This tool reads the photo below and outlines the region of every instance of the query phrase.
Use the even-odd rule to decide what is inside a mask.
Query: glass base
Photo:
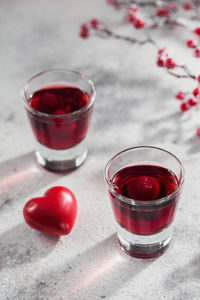
[[[152,235],[139,235],[131,233],[127,231],[118,224],[117,228],[118,238],[121,248],[128,254],[134,257],[145,259],[150,259],[155,258],[160,256],[166,251],[170,244],[171,240],[172,230],[171,225],[160,232],[156,234]]]
[[[83,141],[74,147],[64,150],[56,150],[48,148],[42,145],[37,142],[37,146],[36,155],[38,163],[45,168],[51,171],[58,172],[66,171],[70,170],[75,169],[82,165],[86,159],[88,150],[84,147],[84,143]]]

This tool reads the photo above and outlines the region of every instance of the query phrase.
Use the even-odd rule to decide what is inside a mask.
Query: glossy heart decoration
[[[27,224],[33,228],[41,232],[57,236],[69,234],[72,229],[74,225],[77,213],[77,204],[76,199],[73,193],[68,189],[64,187],[58,186],[47,190],[44,196],[31,199],[25,205],[23,211],[24,218]]]

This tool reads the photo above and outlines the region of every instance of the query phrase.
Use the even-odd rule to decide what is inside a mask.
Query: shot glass
[[[89,128],[92,111],[96,93],[94,83],[84,75],[77,72],[63,69],[57,69],[53,70],[48,70],[37,74],[27,81],[22,92],[22,98],[36,142],[36,156],[40,165],[53,171],[64,171],[79,167],[85,160],[87,156],[87,148],[85,143],[85,139]]]
[[[105,171],[105,179],[107,184],[113,211],[116,222],[116,228],[120,245],[125,252],[132,256],[145,259],[157,257],[164,253],[170,244],[173,230],[173,225],[177,206],[183,186],[184,180],[184,170],[181,161],[173,154],[163,149],[149,146],[140,146],[127,149],[117,154],[108,161]]]

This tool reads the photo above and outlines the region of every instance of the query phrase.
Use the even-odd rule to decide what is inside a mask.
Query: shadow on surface
[[[195,135],[188,139],[187,144],[191,146],[190,147],[187,151],[188,154],[190,155],[195,154],[200,152],[200,141],[199,137],[195,134]]]
[[[10,204],[14,200],[18,199],[23,196],[23,198],[39,189],[48,185],[52,182],[56,181],[60,176],[67,175],[67,173],[53,173],[48,171],[40,166],[36,161],[35,155],[34,151],[28,153],[23,155],[4,162],[0,162],[0,208],[2,209],[6,206]]]
[[[103,69],[95,75],[94,80],[99,89],[97,97],[103,97],[103,101],[96,101],[95,117],[93,121],[93,126],[91,138],[98,141],[90,145],[95,154],[111,148],[114,150],[119,147],[119,141],[122,137],[121,145],[125,139],[126,145],[131,146],[140,143],[153,144],[159,142],[170,142],[177,145],[183,138],[185,134],[183,127],[183,118],[181,113],[177,108],[175,112],[169,109],[168,101],[171,97],[171,90],[162,86],[154,90],[153,87],[157,85],[157,78],[135,78],[128,76],[122,76],[116,72]],[[104,139],[101,139],[101,134],[104,134]],[[143,91],[145,85],[145,92]],[[102,91],[103,86],[104,90]]]
[[[189,299],[187,300],[195,299],[199,299],[199,292],[200,270],[200,252],[197,250],[200,243],[199,236],[199,230],[198,226],[194,226],[194,224],[190,224],[186,221],[179,226],[175,228],[175,233],[178,247],[174,256],[178,260],[174,261],[174,266],[164,279],[164,287],[166,291],[171,293],[171,295],[176,295],[176,299]],[[177,256],[180,256],[180,253],[182,256],[178,258]],[[189,241],[189,243],[186,242]]]
[[[147,99],[144,99],[143,93],[141,93],[141,88],[142,90],[145,85],[146,93],[152,90],[152,86],[157,86],[157,79],[152,77],[153,78],[139,78],[133,77],[128,74],[125,76],[116,72],[109,70],[104,67],[94,74],[93,79],[98,90],[98,96],[96,97],[103,98],[103,101],[96,101],[95,118],[93,121],[94,127],[96,127],[96,134],[105,130],[107,130],[115,124],[123,125],[129,123],[140,122],[143,117],[140,113],[138,116],[138,108],[141,107],[147,103],[150,105]]]
[[[177,144],[179,140],[181,140],[182,137],[184,133],[182,126],[181,113],[179,112],[175,112],[173,113],[164,115],[161,117],[155,117],[154,119],[147,121],[143,123],[144,131],[144,133],[147,132],[146,140],[148,140],[152,143],[153,142],[160,142],[169,141],[175,144]],[[174,123],[174,127],[170,125]]]
[[[197,289],[199,285],[200,275],[200,254],[198,254],[189,261],[186,265],[179,267],[169,274],[167,278],[166,277],[165,286],[166,290],[171,291],[173,292],[174,290],[178,291],[178,294],[176,294],[176,299],[199,299],[198,294],[195,296],[196,292],[194,288],[194,284],[196,284]],[[192,285],[193,289],[190,289]]]
[[[31,263],[31,262],[40,260],[40,258],[45,257],[48,253],[52,251],[59,239],[60,238],[47,235],[43,234],[31,229],[24,223],[22,223],[1,234],[0,237],[0,269],[7,268],[14,268],[18,266],[21,266],[27,263]]]
[[[53,299],[53,292],[58,298],[58,295],[62,299],[92,299],[93,295],[96,299],[105,298],[116,293],[120,288],[131,280],[140,272],[149,266],[153,262],[134,259],[129,257],[121,251],[115,234],[112,235],[88,250],[82,254],[78,256],[68,263],[57,269],[53,269],[49,274],[45,274],[40,278],[37,279],[36,285],[31,288],[33,295],[37,295],[38,285],[43,285],[43,290],[40,286],[40,297],[43,295],[49,299]],[[56,291],[52,291],[52,287],[56,286]]]

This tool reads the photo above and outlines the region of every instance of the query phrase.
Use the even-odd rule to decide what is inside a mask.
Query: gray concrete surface
[[[172,98],[177,90],[187,87],[191,89],[196,86],[192,81],[182,80],[178,81],[156,67],[156,51],[150,46],[134,47],[120,41],[91,38],[87,42],[78,38],[79,24],[93,17],[100,17],[111,22],[116,19],[116,13],[107,7],[103,0],[62,0],[56,1],[50,0],[36,1],[24,0],[1,0],[0,9],[0,139],[0,300],[51,300],[140,299],[189,299],[200,299],[200,291],[199,287],[200,271],[200,141],[195,135],[196,127],[200,124],[199,111],[193,111],[183,116],[179,112],[178,103]],[[112,213],[103,177],[105,164],[112,155],[128,146],[145,145],[158,145],[172,151],[182,159],[186,170],[186,180],[176,219],[173,243],[166,253],[156,261],[143,261],[129,258],[121,253],[116,238]],[[20,98],[20,91],[25,81],[34,74],[42,70],[56,67],[63,67],[83,72],[94,80],[97,90],[96,104],[88,140],[90,152],[86,163],[76,171],[67,175],[61,175],[48,172],[37,165],[34,156],[34,142]],[[25,202],[31,198],[42,194],[52,185],[64,185],[71,189],[77,197],[78,205],[78,217],[74,228],[70,235],[59,238],[49,237],[33,230],[24,223],[22,212]],[[161,46],[170,45],[174,50],[173,54],[176,59],[190,61],[189,50],[182,45],[188,33],[183,30],[177,30],[175,39],[165,33],[157,37]],[[199,60],[191,61],[191,65],[194,71],[199,71]]]

